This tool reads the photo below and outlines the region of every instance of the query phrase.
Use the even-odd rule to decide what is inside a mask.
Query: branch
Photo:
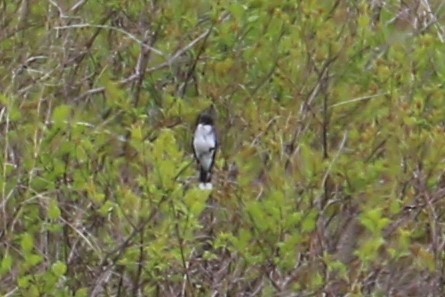
[[[132,34],[124,30],[119,28],[106,25],[102,25],[80,24],[72,24],[74,25],[61,26],[57,26],[53,28],[56,30],[79,29],[88,28],[96,28],[105,29],[118,32],[123,34],[130,38],[132,40],[136,42],[140,45],[145,49],[149,50],[159,55],[160,56],[165,57],[165,54],[161,51],[145,43]]]
[[[88,0],[81,0],[75,4],[71,7],[69,11],[72,12],[74,12],[84,5],[87,1]]]
[[[206,37],[211,31],[211,29],[208,29],[200,35],[186,46],[183,48],[179,50],[166,61],[156,66],[150,68],[144,73],[149,73],[168,67],[170,67],[172,63],[182,55],[189,50],[198,42],[202,39],[206,38]],[[141,74],[140,72],[136,72],[127,78],[120,81],[119,83],[122,84],[126,84],[135,80],[139,78]]]
[[[152,72],[163,68],[168,67],[177,59],[182,55],[189,50],[197,43],[201,40],[205,38],[206,38],[207,35],[211,33],[211,29],[207,29],[200,35],[183,48],[179,50],[165,62],[162,63],[156,66],[152,67],[147,70],[148,72]]]
[[[377,97],[381,96],[386,95],[389,93],[387,92],[383,92],[385,93],[380,93],[372,95],[364,96],[351,99],[343,101],[330,105],[329,108],[332,108],[344,105],[351,103],[362,101]]]

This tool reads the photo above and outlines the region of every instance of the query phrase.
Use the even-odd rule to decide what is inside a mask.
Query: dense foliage
[[[441,0],[350,0],[324,1],[248,0],[244,1],[168,0],[23,0],[0,2],[0,144],[0,294],[7,296],[349,296],[444,296],[445,136],[445,73],[444,28],[445,6]],[[216,112],[221,145],[217,160],[214,191],[199,191],[190,146],[194,120],[199,112],[212,105]]]

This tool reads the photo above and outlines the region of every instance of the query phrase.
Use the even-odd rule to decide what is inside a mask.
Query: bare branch
[[[87,1],[88,0],[81,0],[79,1],[71,7],[69,11],[72,12],[74,12],[83,6]]]
[[[348,104],[366,100],[377,97],[383,96],[388,94],[388,92],[383,92],[385,93],[380,93],[372,95],[358,97],[356,98],[350,99],[333,104],[328,107],[331,108],[332,108]]]
[[[171,66],[172,63],[178,58],[193,47],[197,43],[201,40],[205,38],[206,38],[207,35],[211,33],[211,29],[210,29],[205,30],[205,31],[183,48],[179,50],[173,55],[165,62],[158,65],[150,68],[146,71],[151,72],[152,72],[163,68]]]
[[[115,31],[121,33],[125,35],[132,40],[136,42],[144,48],[152,51],[160,56],[165,57],[165,54],[161,51],[145,43],[132,34],[120,28],[115,27],[106,25],[102,25],[82,24],[72,24],[74,25],[61,26],[57,26],[52,29],[59,30],[77,29],[88,28],[97,28]]]
[[[59,4],[53,0],[49,0],[49,3],[53,5],[53,6],[57,8],[58,11],[61,18],[65,18],[66,16]]]

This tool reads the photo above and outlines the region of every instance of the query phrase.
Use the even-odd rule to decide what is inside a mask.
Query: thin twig
[[[388,93],[389,92],[385,92],[383,93],[379,93],[377,94],[364,96],[346,100],[330,105],[329,108],[332,108],[348,104],[366,100],[377,97],[387,95]]]
[[[335,155],[331,162],[330,162],[328,167],[325,173],[322,181],[321,186],[322,187],[325,185],[327,178],[329,175],[331,171],[334,164],[338,158],[344,147],[346,143],[347,139],[347,133],[345,130],[343,137],[343,138]]]
[[[102,25],[82,24],[72,24],[74,25],[61,26],[57,26],[52,29],[59,30],[75,29],[90,28],[97,28],[115,31],[121,33],[125,35],[146,49],[150,50],[160,56],[165,57],[165,54],[161,51],[145,43],[132,34],[120,28],[115,27],[106,25]]]
[[[72,12],[74,12],[84,5],[87,1],[88,0],[81,0],[75,4],[71,7],[69,11]]]
[[[197,43],[208,35],[211,29],[210,29],[205,30],[205,31],[183,48],[179,50],[166,61],[156,66],[152,67],[147,70],[147,72],[152,72],[166,67],[170,67],[172,63],[182,55],[189,50]]]

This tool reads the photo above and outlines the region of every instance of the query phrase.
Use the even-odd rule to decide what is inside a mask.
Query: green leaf
[[[67,268],[66,264],[60,261],[56,261],[51,267],[51,271],[57,276],[62,276],[66,273],[67,269]]]
[[[88,295],[88,289],[86,288],[79,288],[81,289],[77,289],[75,293],[74,297],[87,297]]]
[[[360,215],[360,222],[370,231],[375,234],[379,233],[383,228],[387,226],[390,221],[388,218],[382,217],[382,210],[379,208],[375,208],[366,211]]]
[[[102,216],[106,216],[107,215],[111,212],[112,212],[115,207],[115,203],[114,203],[111,201],[108,200],[100,207],[99,212]]]
[[[43,258],[41,255],[35,254],[29,254],[25,256],[25,263],[23,264],[29,268],[30,268],[42,262]]]
[[[31,284],[26,291],[26,293],[24,295],[28,297],[38,297],[42,295],[39,292],[39,290],[37,286],[38,285]]]
[[[61,211],[56,200],[55,199],[51,199],[48,206],[48,217],[53,220],[59,219],[61,215]]]
[[[152,157],[156,167],[158,182],[160,184],[166,189],[170,189],[174,187],[174,178],[182,165],[182,151],[180,151],[177,145],[175,135],[172,130],[168,129],[163,129],[156,140],[152,149]]]
[[[244,8],[242,4],[237,2],[234,2],[233,4],[232,2],[229,8],[235,19],[239,22],[241,21],[244,13]]]
[[[265,231],[269,226],[269,221],[265,219],[266,215],[259,202],[255,201],[249,202],[246,206],[247,211],[251,217],[256,227],[261,231]]]
[[[4,275],[6,273],[10,272],[13,263],[13,259],[11,256],[8,252],[6,252],[0,264],[0,275]]]
[[[19,278],[17,282],[17,283],[20,288],[24,288],[28,287],[29,283],[30,283],[31,277],[30,275],[26,275],[24,276]]]
[[[22,235],[21,242],[20,241],[21,248],[24,253],[28,253],[32,251],[34,246],[34,238],[28,233],[26,233]]]
[[[52,122],[53,120],[55,126],[58,127],[63,126],[64,124],[68,119],[70,115],[71,107],[68,105],[59,105],[53,110],[52,117]]]
[[[184,202],[188,207],[191,213],[194,217],[198,217],[205,208],[206,206],[206,202],[209,196],[209,192],[200,190],[201,189],[193,188],[187,192],[184,198]]]
[[[140,143],[143,139],[143,130],[141,125],[133,125],[131,128],[131,138],[133,142],[134,140],[137,144]]]
[[[239,235],[235,237],[231,237],[230,240],[231,240],[233,245],[241,252],[245,252],[245,251],[249,246],[252,235],[251,231],[248,230],[244,228],[243,228],[239,230],[238,234]]]
[[[366,262],[373,261],[377,260],[378,252],[379,248],[385,243],[383,237],[379,237],[375,238],[370,238],[365,241],[355,253],[362,261]]]
[[[302,225],[302,231],[305,232],[311,232],[315,229],[318,213],[315,209],[312,209],[303,220]]]

